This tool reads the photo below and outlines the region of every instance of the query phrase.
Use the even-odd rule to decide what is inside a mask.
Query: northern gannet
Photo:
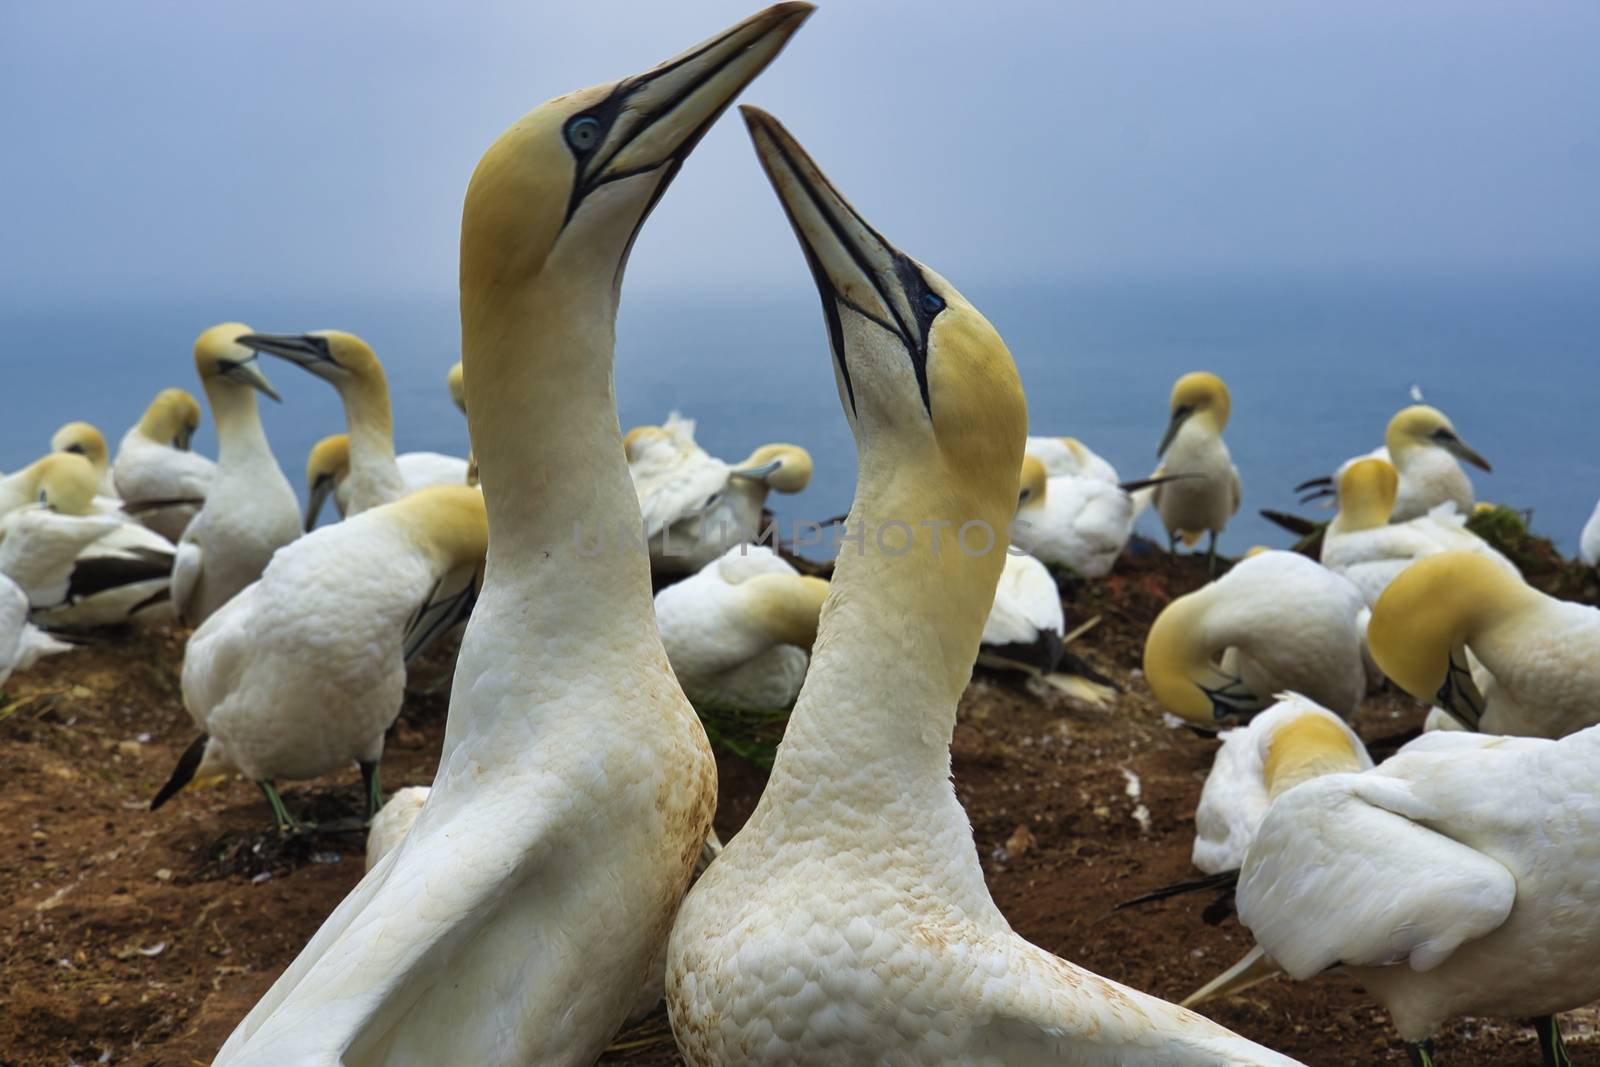
[[[190,443],[200,421],[201,409],[195,397],[181,388],[167,388],[157,395],[138,422],[122,437],[112,469],[114,486],[131,514],[145,525],[175,543],[199,511],[216,469],[215,462],[190,450]]]
[[[219,443],[218,464],[201,511],[188,526],[180,542],[172,576],[171,596],[181,622],[195,627],[262,574],[275,551],[300,535],[300,504],[273,455],[259,419],[256,392],[279,399],[257,364],[259,355],[236,341],[251,330],[241,323],[225,323],[206,330],[195,342],[194,355],[197,371],[211,407]]]
[[[1438,704],[1469,728],[1488,733],[1560,738],[1600,722],[1600,609],[1557,599],[1538,591],[1479,554],[1449,552],[1431,556],[1407,568],[1387,588],[1374,607],[1367,634],[1373,656],[1386,675],[1418,699]]]
[[[430,488],[305,536],[277,551],[260,578],[209,617],[187,642],[182,669],[183,703],[202,733],[151,805],[155,809],[194,778],[235,767],[262,788],[280,825],[295,825],[273,785],[276,779],[311,779],[356,761],[366,782],[369,817],[383,805],[378,770],[385,732],[399,713],[403,699],[407,651],[432,628],[444,628],[466,614],[471,599],[444,593],[481,569],[487,533],[480,491],[465,486]]]
[[[255,351],[278,356],[333,384],[340,396],[345,410],[348,433],[348,472],[345,479],[344,513],[349,516],[400,498],[408,488],[396,460],[388,385],[384,369],[370,347],[361,338],[343,331],[327,330],[298,335],[248,334],[238,341]]]
[[[50,440],[51,451],[70,452],[84,456],[94,468],[99,480],[96,489],[98,495],[114,499],[118,499],[118,492],[113,482],[109,449],[106,439],[99,429],[88,422],[74,421],[61,426]]]
[[[761,535],[762,511],[769,492],[796,493],[809,484],[813,469],[810,454],[799,446],[777,443],[761,446],[742,462],[731,465],[706,453],[694,440],[695,422],[673,412],[662,426],[638,426],[628,432],[624,443],[631,473],[637,489],[653,566],[662,573],[692,573],[721,557],[732,546],[756,542]],[[613,531],[602,531],[605,536],[616,537]]]
[[[950,745],[958,699],[968,682],[1005,554],[1005,530],[1016,506],[1026,422],[1025,401],[1012,359],[991,325],[944,280],[891,246],[850,207],[775,119],[746,107],[752,137],[821,291],[841,400],[857,440],[860,472],[848,525],[867,532],[862,551],[841,551],[808,675],[764,794],[751,818],[690,892],[671,931],[666,996],[678,1046],[689,1064],[820,1065],[903,1063],[1024,1064],[1290,1064],[1294,1062],[1173,1005],[1096,976],[1028,943],[1012,931],[986,888],[969,823],[950,781]],[[881,548],[874,533],[886,523],[900,523],[889,546]]]
[[[1510,575],[1519,576],[1515,566],[1486,542],[1466,529],[1466,518],[1447,503],[1418,518],[1394,525],[1389,522],[1399,481],[1395,468],[1385,460],[1373,458],[1354,462],[1340,474],[1338,482],[1338,512],[1325,531],[1320,557],[1324,566],[1354,582],[1368,604],[1373,606],[1388,583],[1415,561],[1448,550],[1470,551],[1491,559]]]
[[[1117,485],[1120,480],[1114,466],[1091,450],[1078,439],[1070,436],[1060,437],[1028,436],[1024,454],[1038,458],[1044,465],[1049,476],[1082,476]]]
[[[339,433],[324,437],[315,444],[308,455],[306,474],[308,495],[303,528],[308,532],[312,529],[326,500],[332,495],[341,518],[350,511],[350,443],[348,434]],[[395,461],[407,492],[433,485],[466,485],[469,464],[467,460],[434,452],[410,452],[396,456]]]
[[[662,589],[655,597],[656,618],[670,665],[690,700],[746,710],[786,709],[792,705],[804,678],[820,609],[829,587],[824,579],[802,576],[767,546],[739,544],[688,578]]]
[[[649,72],[554,99],[517,122],[487,151],[473,175],[463,210],[460,277],[463,352],[471,430],[491,526],[486,579],[458,656],[441,764],[426,804],[405,840],[361,881],[231,1036],[215,1063],[354,1067],[466,1063],[481,1067],[590,1067],[659,969],[667,930],[705,842],[715,802],[715,766],[703,728],[670,671],[654,620],[648,559],[637,545],[591,555],[576,542],[572,525],[583,516],[639,526],[637,497],[626,469],[612,381],[614,328],[624,264],[636,233],[696,142],[737,93],[773,59],[812,8],[791,2],[767,9]]]
[[[1360,617],[1365,605],[1360,591],[1351,582],[1296,552],[1267,551],[1242,560],[1221,578],[1168,604],[1151,627],[1144,648],[1143,665],[1147,680],[1160,703],[1170,711],[1206,728],[1248,717],[1270,705],[1279,692],[1295,691],[1347,718],[1355,710],[1366,690]]]
[[[1113,684],[1072,657],[1065,648],[1065,618],[1058,585],[1047,567],[1034,557],[1013,547],[1008,551],[992,605],[981,636],[977,664],[991,670],[1020,673],[1094,706],[1105,706],[1116,691]]]
[[[1445,1021],[1460,1014],[1535,1020],[1547,1067],[1570,1066],[1553,1015],[1600,999],[1600,796],[1595,769],[1600,763],[1600,726],[1557,741],[1455,732],[1428,733],[1367,773],[1322,775],[1275,798],[1246,854],[1236,895],[1239,919],[1254,935],[1261,956],[1302,981],[1339,965],[1388,1010],[1416,1065],[1433,1065],[1431,1037]],[[1259,976],[1241,974],[1241,986]]]
[[[1120,485],[1087,475],[1050,475],[1044,462],[1032,454],[1022,460],[1020,499],[1013,528],[1016,543],[1046,564],[1065,567],[1084,578],[1100,578],[1108,574],[1128,543],[1136,513],[1134,500]]]
[[[1451,503],[1463,517],[1472,514],[1475,492],[1458,459],[1489,472],[1490,464],[1462,440],[1448,417],[1438,409],[1421,404],[1406,407],[1394,415],[1386,428],[1385,445],[1364,456],[1355,457],[1341,466],[1334,476],[1314,479],[1297,486],[1297,490],[1313,490],[1305,501],[1335,494],[1338,478],[1349,466],[1363,459],[1376,458],[1390,461],[1398,471],[1398,489],[1391,522],[1404,522],[1426,515],[1441,504]]]
[[[14,671],[26,669],[45,656],[71,651],[76,646],[56,639],[29,622],[30,602],[24,590],[0,571],[0,685],[4,685]]]
[[[1156,472],[1156,477],[1184,476],[1156,487],[1152,499],[1169,537],[1169,548],[1174,552],[1180,539],[1188,546],[1198,542],[1203,533],[1210,532],[1208,559],[1214,572],[1217,536],[1239,508],[1243,492],[1239,473],[1221,436],[1232,410],[1229,389],[1219,377],[1208,372],[1191,372],[1180,377],[1173,387],[1170,402],[1170,421],[1157,452],[1162,461]]]

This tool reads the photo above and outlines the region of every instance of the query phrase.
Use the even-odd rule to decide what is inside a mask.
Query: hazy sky
[[[827,1],[745,98],[777,113],[884,232],[955,280],[1152,273],[1592,268],[1600,262],[1600,12],[1593,0],[1218,0],[917,3]],[[29,302],[182,292],[440,293],[454,288],[460,198],[477,156],[503,127],[549,96],[644,69],[755,9],[738,0],[427,3],[5,1],[0,10],[0,295]],[[799,260],[738,122],[730,115],[710,134],[644,232],[629,278],[633,288],[802,282]]]

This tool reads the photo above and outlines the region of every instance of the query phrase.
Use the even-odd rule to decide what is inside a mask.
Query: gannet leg
[[[379,761],[357,761],[359,766],[367,792],[367,819],[370,820],[381,808],[384,802],[382,790],[379,778]]]
[[[1561,1035],[1557,1018],[1552,1015],[1533,1019],[1532,1024],[1538,1036],[1544,1067],[1572,1067],[1573,1062],[1566,1050]]]
[[[1421,1042],[1407,1045],[1408,1056],[1413,1067],[1435,1067],[1435,1062],[1432,1055],[1432,1040],[1428,1039]]]
[[[1209,577],[1216,578],[1216,572],[1217,552],[1216,553],[1217,531],[1211,530],[1208,551],[1208,571]]]
[[[303,828],[300,823],[291,816],[271,781],[263,779],[255,782],[265,795],[273,811],[280,830],[289,830],[298,831]]]

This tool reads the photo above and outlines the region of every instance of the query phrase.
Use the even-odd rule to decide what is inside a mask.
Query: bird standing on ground
[[[238,338],[250,334],[249,326],[226,322],[202,333],[193,347],[196,368],[211,407],[219,443],[217,470],[206,492],[205,505],[184,532],[173,568],[171,594],[180,621],[195,627],[262,574],[276,550],[300,535],[299,504],[267,441],[258,413],[256,393],[280,399],[258,366],[258,354],[238,343]]]
[[[1170,402],[1171,418],[1157,453],[1162,462],[1156,476],[1186,476],[1157,486],[1152,499],[1169,537],[1169,549],[1175,553],[1179,540],[1191,546],[1209,531],[1208,562],[1214,574],[1217,537],[1240,507],[1242,496],[1241,479],[1221,435],[1229,419],[1232,401],[1226,384],[1217,376],[1207,372],[1194,372],[1183,375],[1174,385]]]
[[[808,676],[757,810],[689,893],[672,930],[666,994],[675,1037],[690,1065],[827,1065],[900,1063],[1289,1065],[1293,1062],[1180,1008],[1100,978],[1028,943],[1012,931],[988,894],[968,820],[950,781],[950,744],[958,700],[969,679],[1006,550],[1003,531],[982,551],[932,547],[936,529],[1005,529],[1015,509],[1026,422],[1025,402],[1012,360],[993,328],[949,283],[891,246],[849,206],[776,119],[749,107],[744,110],[760,159],[793,225],[822,295],[841,400],[857,440],[860,470],[849,524],[867,532],[862,552],[841,552]],[[881,550],[874,533],[886,522],[906,523],[911,532],[904,551]]]
[[[774,58],[812,8],[791,2],[763,11],[650,72],[553,99],[517,122],[491,146],[474,172],[463,209],[460,276],[463,351],[471,434],[481,470],[491,543],[484,586],[459,652],[440,767],[426,803],[406,839],[361,881],[231,1036],[216,1060],[218,1067],[469,1063],[481,1067],[590,1067],[660,967],[665,936],[706,837],[715,801],[715,767],[704,732],[671,672],[654,622],[648,559],[637,547],[587,555],[573,537],[579,516],[639,525],[637,497],[626,470],[612,379],[615,324],[623,269],[636,233],[694,145],[732,98]]]

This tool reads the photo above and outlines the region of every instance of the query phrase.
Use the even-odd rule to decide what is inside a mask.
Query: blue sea
[[[1494,463],[1493,474],[1470,471],[1480,497],[1531,511],[1533,526],[1570,553],[1600,489],[1600,276],[1578,274],[1491,278],[1179,278],[986,285],[963,279],[963,291],[996,324],[1015,356],[1028,394],[1032,433],[1079,436],[1132,480],[1150,473],[1165,424],[1170,383],[1187,370],[1208,369],[1223,376],[1232,389],[1233,415],[1225,436],[1243,477],[1245,506],[1220,543],[1227,554],[1290,538],[1258,516],[1258,508],[1299,511],[1291,487],[1379,444],[1389,415],[1409,402],[1412,385],[1452,417],[1463,438]],[[365,336],[385,363],[390,379],[399,449],[466,454],[466,426],[444,390],[445,373],[460,352],[454,293],[419,298],[306,299],[255,295],[238,299],[111,300],[75,306],[0,306],[5,398],[0,427],[0,470],[10,471],[41,455],[55,427],[74,418],[95,422],[114,445],[158,389],[179,384],[199,395],[191,357],[193,338],[209,324],[234,318],[268,333],[339,327]],[[814,292],[673,293],[629,289],[624,292],[616,376],[622,425],[658,422],[674,408],[699,421],[699,441],[713,454],[735,461],[763,442],[785,441],[806,446],[814,455],[817,476],[805,493],[771,500],[786,531],[794,519],[818,519],[847,510],[853,488],[854,448],[838,399]],[[285,404],[264,403],[267,431],[284,470],[303,493],[304,456],[315,439],[344,427],[333,388],[285,362],[263,361]],[[208,418],[195,447],[213,455],[216,443]],[[1158,536],[1154,516],[1145,515],[1140,530]]]

